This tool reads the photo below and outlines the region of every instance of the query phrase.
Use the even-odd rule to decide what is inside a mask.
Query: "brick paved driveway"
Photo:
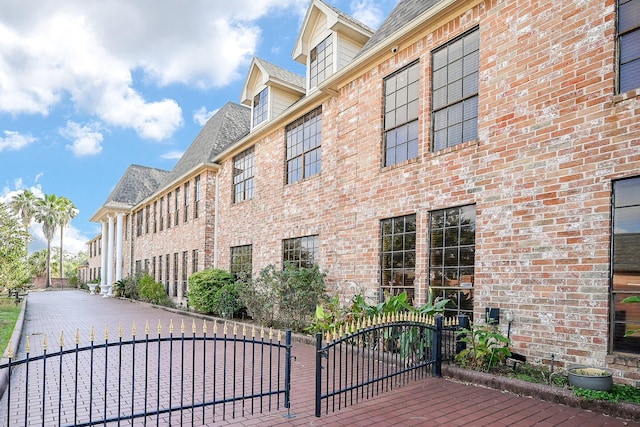
[[[244,417],[239,415],[215,422],[195,416],[193,425],[284,426],[318,426],[322,425],[361,426],[611,426],[640,426],[634,423],[587,411],[492,390],[458,383],[440,378],[427,378],[319,418],[314,418],[314,347],[295,341],[293,346],[291,414],[289,418],[285,409]],[[66,344],[73,347],[75,334],[78,329],[82,341],[86,340],[93,325],[96,335],[96,342],[103,342],[105,326],[110,332],[110,337],[116,338],[119,325],[123,326],[126,336],[134,321],[140,331],[148,320],[154,329],[159,322],[165,327],[172,321],[177,326],[183,321],[188,325],[192,324],[193,318],[176,313],[122,300],[104,298],[79,291],[34,292],[29,295],[23,333],[31,337],[32,355],[42,352],[42,340],[44,333],[55,350],[63,330]],[[24,412],[12,409],[12,419],[7,423],[6,395],[0,403],[0,425],[24,425]],[[37,410],[30,414],[29,425],[58,425],[54,415],[43,422]],[[14,378],[12,384],[12,395],[23,393],[19,381]],[[152,421],[150,425],[169,425],[168,416]],[[63,390],[62,400],[73,400],[74,396],[70,390]],[[80,408],[87,399],[84,395],[77,403]],[[192,424],[188,415],[183,425]],[[172,423],[177,426],[180,421],[173,417]],[[24,338],[19,352],[24,352]],[[59,398],[55,395],[46,398],[55,400]],[[64,425],[70,422],[66,419],[60,421]]]

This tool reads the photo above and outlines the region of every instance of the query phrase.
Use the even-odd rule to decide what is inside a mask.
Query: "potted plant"
[[[612,389],[613,383],[612,373],[605,369],[595,367],[581,366],[569,368],[567,372],[569,383],[573,386],[587,389],[605,391],[609,391]]]

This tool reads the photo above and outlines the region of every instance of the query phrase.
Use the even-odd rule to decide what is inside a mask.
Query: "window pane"
[[[635,60],[635,61],[622,65],[620,71],[620,91],[624,93],[625,92],[640,87],[640,60]]]
[[[640,2],[636,0],[625,2],[621,2],[619,9],[619,32],[623,33],[637,26],[640,22]]]
[[[292,123],[286,127],[286,133],[287,177],[287,183],[292,183],[304,178],[317,174],[321,172],[321,166],[322,120],[322,112],[320,107]]]

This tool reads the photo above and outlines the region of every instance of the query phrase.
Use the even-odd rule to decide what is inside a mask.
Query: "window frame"
[[[230,271],[236,278],[241,274],[245,274],[250,278],[252,275],[252,263],[253,259],[252,248],[252,244],[236,246],[230,248]]]
[[[254,194],[255,154],[255,150],[253,146],[233,157],[233,170],[232,174],[233,192],[233,203],[238,203],[252,199]]]
[[[190,200],[191,196],[190,195],[190,183],[189,181],[184,184],[184,207],[183,218],[183,222],[188,222],[189,218],[189,214]]]
[[[288,265],[293,265],[299,268],[311,268],[318,265],[319,245],[319,235],[311,235],[292,238],[282,240],[282,251],[283,269]],[[303,253],[309,253],[310,255],[309,259],[303,259]]]
[[[431,150],[435,152],[452,147],[470,141],[477,140],[478,136],[479,89],[480,35],[479,26],[471,29],[439,46],[431,52],[431,135],[432,139]],[[439,57],[446,53],[446,59],[443,67],[438,67]],[[458,69],[453,65],[460,60],[459,75],[449,78]],[[462,44],[460,57],[458,59],[456,50],[458,42]],[[439,103],[439,91],[443,91],[446,101]],[[459,128],[459,141],[453,138],[451,133],[455,132]],[[468,42],[471,50],[465,53],[466,46]],[[444,78],[444,85],[439,84]],[[445,142],[442,146],[441,140]],[[453,95],[453,99],[448,98]]]
[[[200,218],[199,217],[200,211],[201,189],[201,179],[200,175],[197,175],[194,179],[195,194],[194,195],[195,200],[194,213],[194,219]]]
[[[265,87],[253,97],[252,104],[252,126],[255,127],[267,121],[269,114],[269,87]]]
[[[285,148],[286,184],[291,184],[322,173],[322,106],[319,106],[285,127]],[[295,169],[292,169],[292,165],[296,165]]]
[[[406,290],[408,298],[411,302],[415,298],[416,284],[417,215],[414,213],[380,220],[379,275],[380,301],[384,300],[386,294],[396,295]],[[401,275],[401,281],[398,285],[394,285],[396,273]],[[401,266],[394,265],[401,256]],[[402,241],[400,247],[396,246],[398,241]],[[402,231],[398,228],[401,223]],[[412,240],[414,246],[410,247]]]
[[[636,55],[625,61],[625,52],[632,49],[625,49],[629,46],[637,46],[640,42],[640,13],[626,13],[622,10],[625,5],[633,4],[636,8],[640,9],[640,5],[637,0],[617,0],[616,5],[616,30],[617,52],[617,83],[616,88],[618,93],[625,93],[631,90],[640,88],[640,49],[637,49]],[[627,86],[623,74],[627,75],[625,68],[629,64],[634,64],[636,72],[634,73],[634,69],[628,70],[631,77],[636,77],[628,83],[632,86]],[[622,17],[630,18],[638,16],[638,22],[623,22]],[[630,43],[623,43],[628,40]]]
[[[309,89],[316,87],[333,74],[334,56],[334,49],[333,34],[330,34],[310,50],[309,55]]]

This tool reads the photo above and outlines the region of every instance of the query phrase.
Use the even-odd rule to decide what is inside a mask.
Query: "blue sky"
[[[249,64],[254,55],[303,75],[305,68],[290,57],[310,0],[236,0],[232,1],[110,0],[37,0],[3,0],[0,12],[0,201],[8,201],[19,191],[29,189],[37,195],[54,194],[67,197],[77,206],[79,213],[65,233],[65,249],[74,252],[86,250],[85,243],[100,232],[100,225],[89,222],[89,218],[98,210],[129,165],[136,164],[170,170],[198,133],[208,117],[228,101],[238,102]],[[395,5],[398,0],[326,0],[331,4],[376,29]],[[34,237],[30,251],[46,248],[40,227],[34,223],[30,229]]]

